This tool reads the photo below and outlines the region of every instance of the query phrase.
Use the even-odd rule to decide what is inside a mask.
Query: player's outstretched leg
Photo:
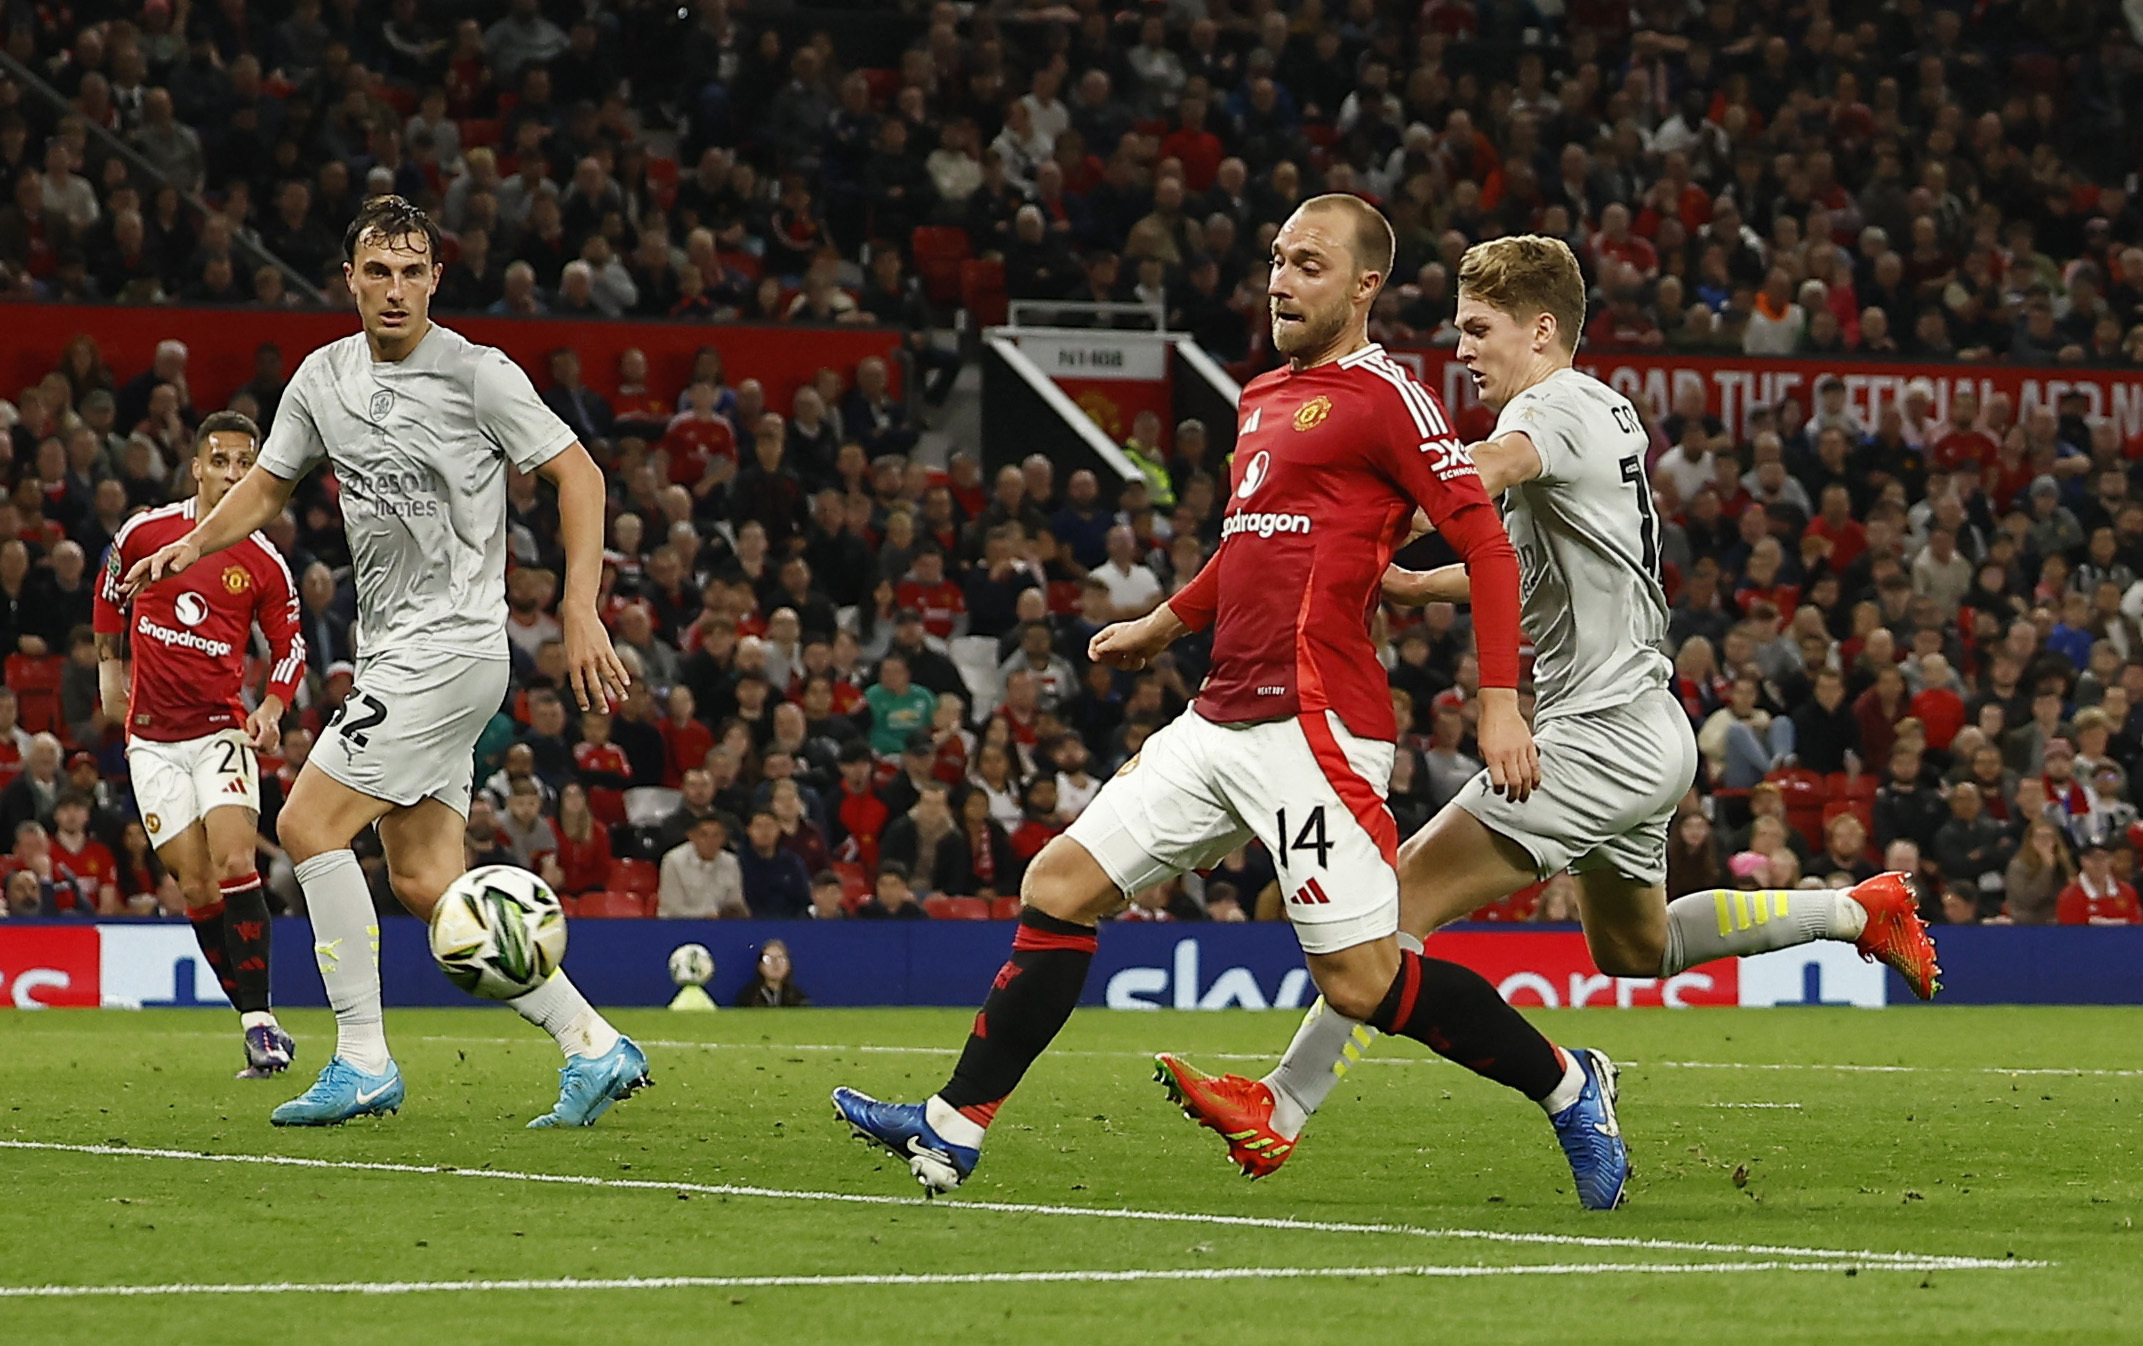
[[[508,1002],[522,1017],[551,1034],[567,1058],[560,1070],[560,1096],[552,1111],[528,1122],[529,1129],[592,1125],[611,1106],[651,1083],[646,1054],[595,1010],[561,969],[535,990]]]
[[[1366,1021],[1380,1030],[1408,1036],[1482,1076],[1514,1088],[1541,1105],[1570,1164],[1580,1200],[1587,1209],[1612,1209],[1622,1201],[1629,1173],[1628,1156],[1617,1121],[1618,1071],[1599,1050],[1557,1048],[1505,1001],[1482,976],[1455,963],[1401,950],[1399,973]]]
[[[949,1192],[973,1173],[987,1129],[1000,1106],[1067,1021],[1083,989],[1096,946],[1096,919],[1118,892],[1086,849],[1068,836],[1051,842],[1028,869],[1024,906],[1009,959],[999,971],[950,1079],[935,1095],[917,1104],[888,1103],[843,1086],[832,1093],[836,1114],[858,1138],[877,1144],[906,1161],[917,1180],[931,1193]],[[1037,902],[1084,919],[1048,915]]]
[[[274,1125],[336,1125],[362,1115],[392,1113],[402,1104],[405,1092],[400,1070],[389,1054],[384,1032],[378,964],[379,928],[366,878],[353,852],[343,847],[312,854],[295,866],[313,926],[315,955],[337,1023],[337,1048],[312,1087],[304,1095],[278,1106],[270,1116]]]
[[[1850,941],[1868,961],[1880,961],[1897,971],[1920,1000],[1932,999],[1940,987],[1936,953],[1920,911],[1918,880],[1908,873],[1884,873],[1845,890],[1711,890],[1686,895],[1668,904],[1667,946],[1659,976],[1671,976],[1702,962],[1778,950],[1818,940]]]

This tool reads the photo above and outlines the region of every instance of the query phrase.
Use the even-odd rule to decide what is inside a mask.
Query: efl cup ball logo
[[[174,614],[178,621],[189,627],[197,626],[209,616],[208,604],[197,592],[186,591],[179,594],[174,603]]]
[[[1252,457],[1245,468],[1241,482],[1236,491],[1237,499],[1247,499],[1256,492],[1269,472],[1270,460],[1269,452],[1261,450]]]

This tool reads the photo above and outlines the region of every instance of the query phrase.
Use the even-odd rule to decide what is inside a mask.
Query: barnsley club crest
[[[395,395],[392,390],[383,388],[375,391],[370,400],[369,411],[370,417],[375,424],[382,422],[390,410],[395,400]]]

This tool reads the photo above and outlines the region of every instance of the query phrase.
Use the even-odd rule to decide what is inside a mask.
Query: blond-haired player
[[[1579,879],[1581,918],[1595,965],[1609,975],[1662,979],[1707,960],[1765,952],[1819,939],[1848,941],[1897,970],[1922,999],[1934,994],[1937,970],[1909,876],[1891,872],[1849,889],[1693,894],[1668,903],[1664,887],[1668,827],[1694,776],[1698,755],[1688,718],[1671,690],[1672,665],[1663,651],[1669,609],[1659,574],[1659,528],[1645,469],[1649,438],[1629,399],[1572,365],[1585,311],[1585,286],[1574,255],[1559,239],[1517,235],[1469,248],[1459,267],[1457,355],[1498,420],[1490,439],[1468,448],[1488,495],[1503,500],[1505,525],[1521,562],[1523,628],[1535,648],[1535,735],[1541,762],[1540,788],[1519,799],[1476,777],[1399,852],[1403,930],[1417,937],[1567,867]],[[1193,1116],[1231,1138],[1231,1154],[1255,1177],[1283,1163],[1304,1123],[1368,1040],[1369,1029],[1330,1011],[1314,1005],[1278,1067],[1261,1081],[1200,1075],[1173,1057],[1161,1057],[1162,1079]],[[1470,584],[1462,567],[1420,573],[1391,569],[1385,594],[1403,603],[1467,602]]]

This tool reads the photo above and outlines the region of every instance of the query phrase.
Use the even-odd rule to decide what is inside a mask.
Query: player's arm
[[[257,462],[189,534],[135,563],[125,576],[125,590],[129,597],[162,578],[182,572],[203,557],[236,544],[277,518],[287,506],[297,483],[294,478],[286,480]]]
[[[1112,623],[1090,638],[1088,658],[1115,668],[1131,670],[1143,669],[1179,637],[1209,627],[1218,611],[1218,548],[1190,583],[1140,618]]]
[[[1494,786],[1508,797],[1523,801],[1539,783],[1539,757],[1518,702],[1520,630],[1520,582],[1516,554],[1475,465],[1434,453],[1437,441],[1419,441],[1418,424],[1393,402],[1382,443],[1387,469],[1462,558],[1471,603],[1479,673],[1481,714],[1476,739]],[[1538,457],[1528,440],[1524,448],[1538,474]]]
[[[1543,469],[1542,459],[1528,434],[1514,431],[1488,441],[1475,443],[1465,450],[1474,462],[1485,494],[1493,501],[1510,488],[1541,476]],[[1385,598],[1405,606],[1420,606],[1432,602],[1470,602],[1470,585],[1465,565],[1456,564],[1421,573],[1396,566],[1388,567],[1384,583]],[[1426,511],[1417,509],[1409,541],[1433,530]]]
[[[566,556],[566,574],[559,609],[567,660],[569,684],[581,709],[607,709],[623,697],[631,676],[616,653],[598,615],[597,605],[604,534],[606,489],[602,471],[577,440],[536,468],[536,473],[555,487],[558,498],[561,542]]]
[[[123,653],[123,635],[125,624],[123,578],[125,567],[125,549],[121,542],[113,541],[103,560],[93,595],[93,630],[98,662],[99,704],[106,721],[114,725],[125,725],[128,713],[130,671]]]
[[[279,745],[281,722],[307,669],[307,648],[303,637],[299,595],[286,566],[278,564],[272,569],[272,588],[261,588],[255,615],[269,644],[271,661],[267,690],[246,722],[246,731],[256,750],[273,753]]]

